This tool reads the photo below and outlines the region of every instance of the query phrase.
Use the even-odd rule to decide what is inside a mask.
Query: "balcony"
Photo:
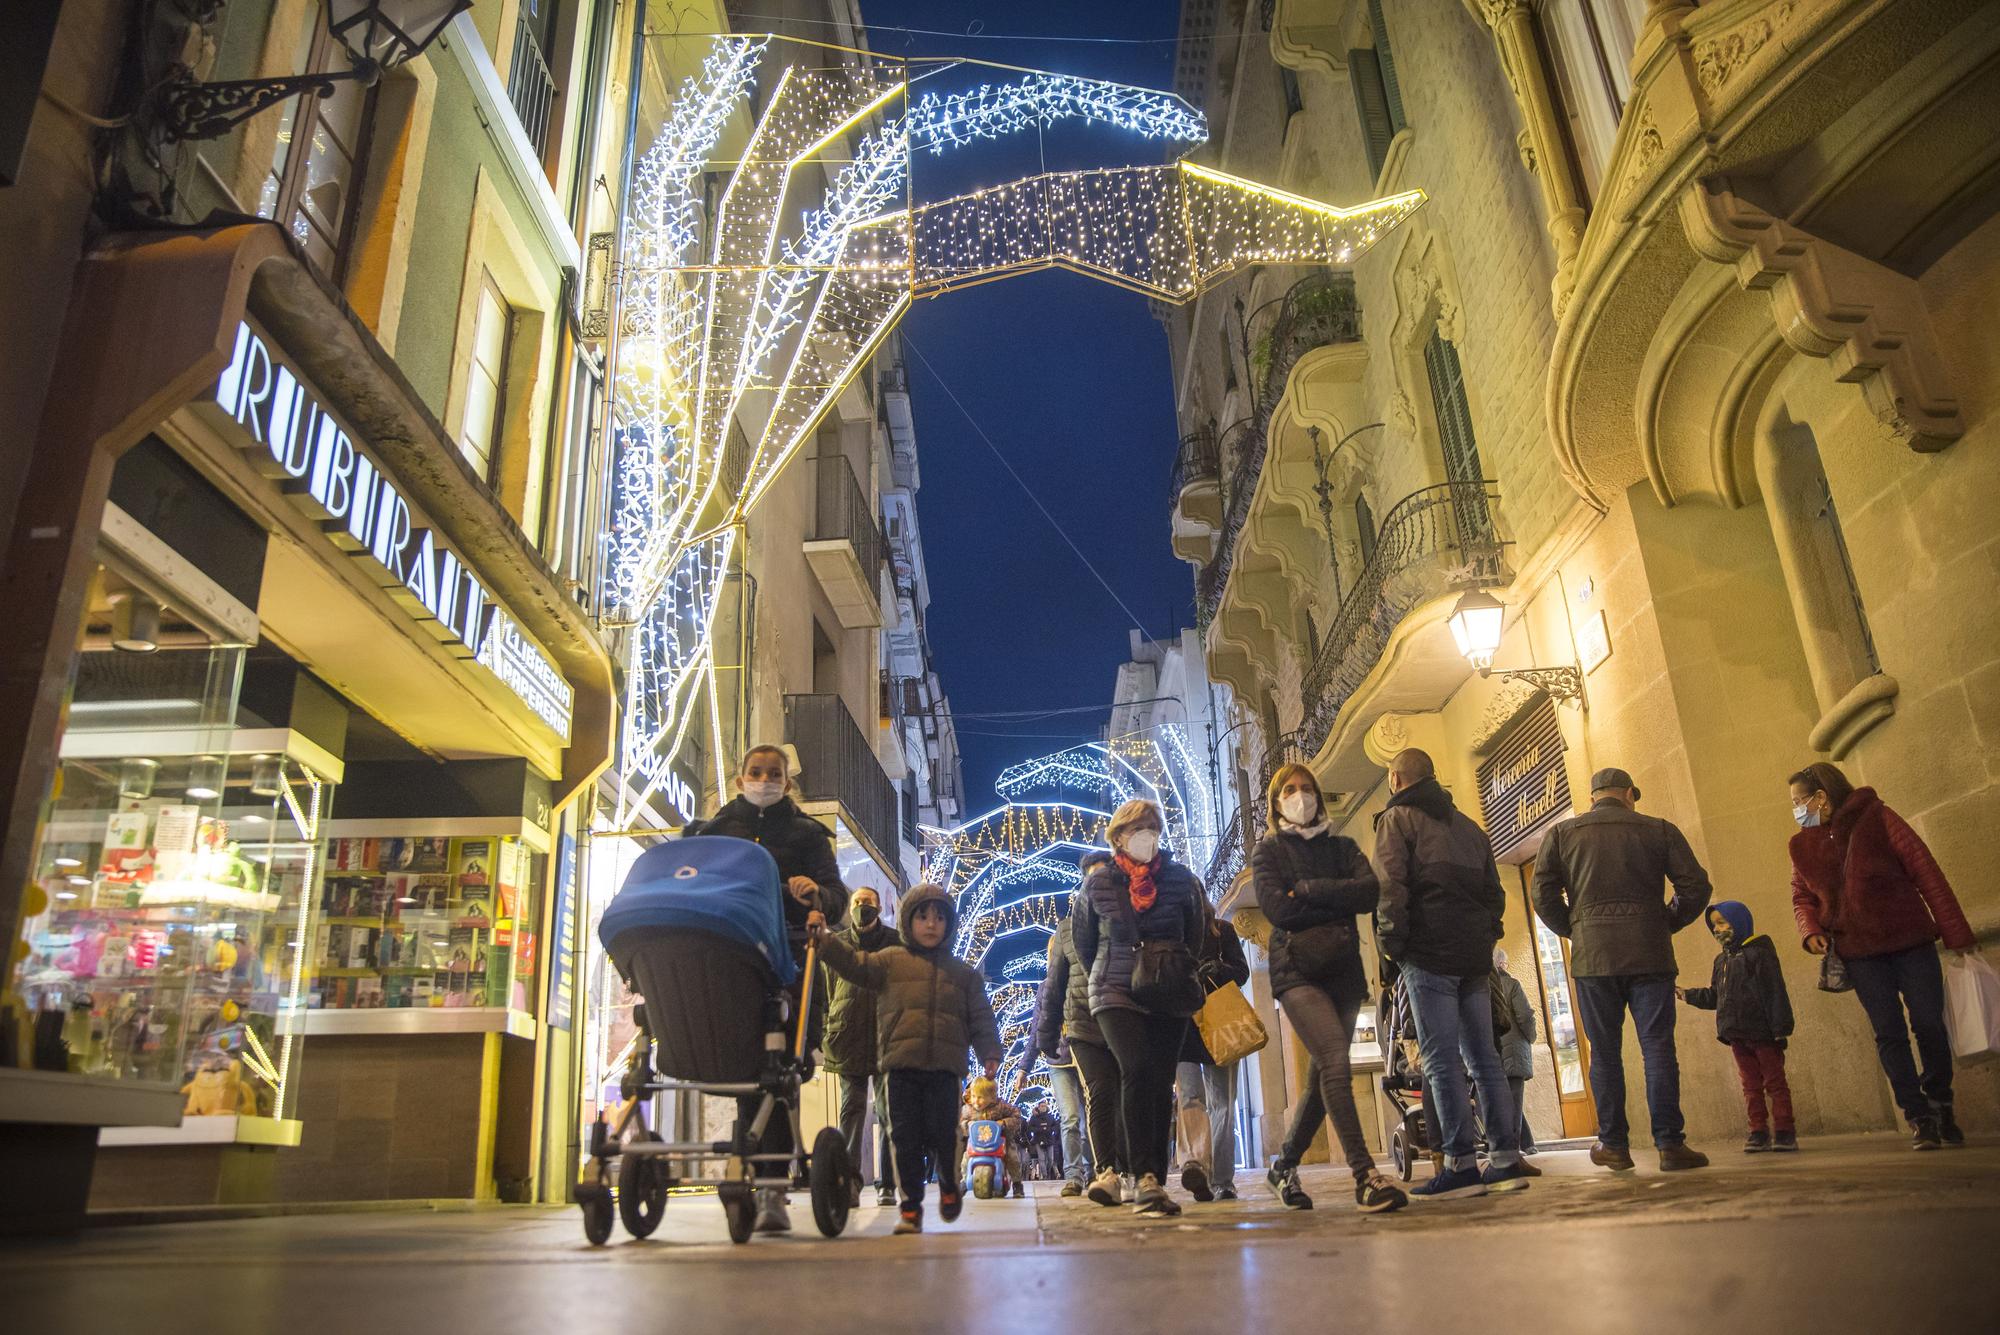
[[[868,739],[839,695],[806,694],[784,696],[785,736],[799,757],[798,787],[803,801],[837,803],[841,819],[869,845],[868,853],[882,869],[893,872],[901,864],[898,855],[902,818],[897,785],[890,781]]]
[[[1315,768],[1330,791],[1360,788],[1377,772],[1362,758],[1352,773],[1344,765],[1362,729],[1383,711],[1434,711],[1464,681],[1469,669],[1443,624],[1447,603],[1465,588],[1502,586],[1511,579],[1491,517],[1497,498],[1491,482],[1462,482],[1426,487],[1403,499],[1384,516],[1374,550],[1342,602],[1301,687],[1303,719],[1291,742],[1302,754],[1316,758]],[[1394,676],[1377,684],[1357,708],[1357,700],[1393,642],[1401,639]]]
[[[845,456],[829,455],[814,460],[817,469],[814,535],[802,544],[805,557],[844,628],[879,628],[883,623],[879,581],[886,558],[886,543],[868,496],[862,491]]]
[[[1205,561],[1211,553],[1211,539],[1223,519],[1216,433],[1211,425],[1183,435],[1170,481],[1170,495],[1173,499],[1173,546],[1176,555],[1188,561]]]
[[[556,95],[555,82],[543,52],[541,41],[530,22],[530,7],[524,6],[518,18],[508,78],[508,94],[531,147],[538,156],[546,154],[548,133]]]

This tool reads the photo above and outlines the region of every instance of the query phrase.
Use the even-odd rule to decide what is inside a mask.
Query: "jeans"
[[[867,1181],[872,1175],[862,1153],[862,1140],[871,1084],[879,1130],[874,1180],[886,1188],[893,1176],[891,1140],[885,1077],[879,1074],[872,1077],[841,1074],[838,1078],[840,1091],[839,1128],[847,1144],[851,1164],[862,1181]]]
[[[1120,1107],[1131,1174],[1141,1179],[1149,1175],[1165,1184],[1173,1114],[1172,1088],[1189,1020],[1126,1009],[1112,1009],[1094,1015],[1118,1062]]]
[[[794,1148],[790,1119],[783,1105],[774,1104],[761,1138],[753,1151],[762,1154],[790,1154]],[[760,1094],[737,1097],[738,1118],[743,1132],[747,1134],[764,1101],[764,1095]],[[774,1159],[766,1159],[754,1165],[756,1177],[790,1177],[789,1165]]]
[[[1675,1041],[1676,1005],[1671,974],[1582,976],[1574,979],[1581,1020],[1590,1048],[1590,1083],[1599,1123],[1598,1139],[1608,1148],[1629,1149],[1630,1131],[1626,1114],[1623,1038],[1625,1012],[1630,1009],[1642,1056],[1646,1098],[1655,1146],[1665,1148],[1683,1143],[1685,1135]]]
[[[1287,989],[1277,1000],[1311,1058],[1311,1086],[1296,1107],[1281,1155],[1287,1164],[1296,1165],[1310,1146],[1321,1122],[1331,1115],[1334,1132],[1352,1174],[1363,1181],[1375,1171],[1353,1095],[1350,1051],[1359,1002],[1338,1002],[1319,986],[1305,985]]]
[[[1070,1037],[1070,1047],[1085,1094],[1090,1157],[1097,1173],[1111,1168],[1122,1176],[1130,1171],[1121,1112],[1119,1066],[1108,1046]]]
[[[939,1175],[941,1193],[952,1194],[958,1190],[955,1174],[961,1079],[952,1071],[892,1070],[886,1076],[896,1183],[900,1203],[906,1208],[923,1203],[926,1179],[934,1169]]]
[[[1176,1079],[1181,1160],[1201,1163],[1214,1188],[1233,1188],[1236,1162],[1235,1103],[1237,1066],[1220,1067],[1184,1061],[1178,1065]]]
[[[1443,1152],[1451,1169],[1460,1170],[1477,1167],[1474,1118],[1465,1075],[1470,1069],[1490,1126],[1489,1157],[1495,1167],[1507,1168],[1519,1160],[1519,1120],[1494,1040],[1489,974],[1461,978],[1433,973],[1406,962],[1401,972],[1409,996],[1428,1088],[1434,1093]]]
[[[1061,1127],[1062,1175],[1067,1181],[1082,1184],[1087,1183],[1093,1172],[1091,1160],[1082,1135],[1085,1101],[1081,1076],[1077,1065],[1063,1066],[1050,1065],[1049,1070],[1051,1087],[1057,1106]]]
[[[1879,1061],[1905,1119],[1912,1121],[1936,1116],[1936,1106],[1952,1103],[1953,1061],[1945,1020],[1943,975],[1936,948],[1929,943],[1903,951],[1845,960],[1857,996],[1866,1011],[1874,1033]],[[1910,1035],[1913,1030],[1922,1064],[1921,1077],[1911,1053]]]
[[[1524,1090],[1527,1077],[1507,1076],[1507,1085],[1512,1102],[1518,1113],[1520,1148],[1523,1154],[1535,1152],[1536,1147],[1532,1131],[1525,1116]],[[1487,1123],[1484,1110],[1479,1108],[1476,1120],[1482,1137],[1487,1135]]]
[[[1785,1049],[1775,1043],[1731,1043],[1730,1047],[1736,1064],[1745,1101],[1749,1129],[1754,1132],[1775,1128],[1779,1132],[1795,1131],[1794,1113],[1785,1070]]]

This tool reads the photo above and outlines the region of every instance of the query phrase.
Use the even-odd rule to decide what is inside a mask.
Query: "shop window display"
[[[319,873],[318,825],[329,810],[335,785],[294,756],[230,750],[227,731],[204,738],[200,729],[133,730],[75,729],[66,737],[57,794],[43,838],[14,989],[32,1023],[32,1065],[40,1069],[174,1084],[186,1097],[184,1115],[289,1118],[300,1056],[303,955]],[[133,740],[221,743],[186,755],[158,745],[147,756],[112,751]]]
[[[502,1008],[531,1013],[537,949],[533,887],[541,885],[543,856],[517,838],[504,836],[451,837],[413,835],[404,837],[334,838],[326,842],[307,1006],[332,1010],[387,1008]]]

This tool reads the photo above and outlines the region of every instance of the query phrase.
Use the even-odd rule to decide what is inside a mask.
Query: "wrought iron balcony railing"
[[[1182,493],[1191,484],[1202,481],[1216,481],[1219,476],[1219,461],[1216,434],[1212,425],[1205,425],[1182,436],[1170,480],[1169,498],[1171,507],[1177,507]]]
[[[1308,756],[1319,753],[1341,710],[1378,661],[1396,627],[1419,605],[1455,589],[1504,584],[1503,546],[1492,525],[1493,482],[1450,482],[1425,488],[1404,498],[1384,516],[1372,555],[1345,596],[1301,687],[1305,715],[1295,735],[1297,748]]]
[[[531,148],[539,155],[546,152],[546,141],[557,89],[539,40],[529,20],[528,8],[524,7],[518,19],[508,82],[509,98],[517,113]]]
[[[785,736],[797,751],[800,765],[799,786],[803,797],[810,801],[836,801],[885,861],[884,871],[894,875],[902,818],[897,786],[889,780],[867,738],[840,696],[827,693],[784,696]]]
[[[812,541],[844,540],[851,544],[864,577],[873,587],[887,559],[887,543],[867,494],[862,489],[844,456],[832,455],[817,458],[816,507]]]

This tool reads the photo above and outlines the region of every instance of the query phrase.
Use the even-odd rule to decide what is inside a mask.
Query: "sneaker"
[[[1017,1181],[1013,1185],[1012,1196],[1017,1199],[1025,1197],[1025,1183]]]
[[[1140,1177],[1135,1194],[1135,1213],[1144,1216],[1172,1217],[1181,1214],[1181,1208],[1169,1195],[1156,1176],[1149,1173]]]
[[[1084,1184],[1074,1180],[1066,1180],[1059,1194],[1065,1198],[1081,1197],[1084,1192]]]
[[[1596,1165],[1607,1168],[1615,1173],[1634,1172],[1636,1165],[1627,1148],[1609,1146],[1600,1141],[1593,1144],[1589,1152],[1590,1161]]]
[[[962,1210],[963,1198],[961,1191],[954,1185],[948,1188],[941,1185],[940,1189],[939,1210],[940,1218],[947,1223],[955,1222]]]
[[[1489,1166],[1479,1177],[1489,1192],[1524,1190],[1530,1186],[1530,1178],[1542,1175],[1538,1168],[1518,1161],[1505,1167]]]
[[[1106,1169],[1091,1182],[1087,1192],[1089,1199],[1100,1206],[1113,1207],[1120,1205],[1123,1201],[1121,1178],[1114,1170]]]
[[[1489,1188],[1476,1166],[1462,1169],[1446,1169],[1409,1193],[1412,1198],[1432,1201],[1486,1196]]]
[[[876,1203],[879,1208],[892,1208],[896,1206],[897,1202],[894,1190],[886,1187],[879,1190],[876,1197]]]
[[[1295,1210],[1310,1210],[1314,1207],[1311,1197],[1304,1192],[1298,1178],[1296,1167],[1281,1159],[1274,1161],[1267,1174],[1267,1179],[1274,1193],[1285,1208]]]
[[[764,1234],[782,1234],[791,1232],[791,1224],[784,1193],[780,1188],[763,1188],[758,1190],[758,1206],[753,1225],[753,1232]]]
[[[901,1235],[921,1233],[923,1216],[922,1206],[918,1204],[904,1207],[899,1211],[898,1219],[892,1231],[892,1235]]]
[[[1965,1134],[1955,1119],[1953,1102],[1946,1101],[1935,1105],[1937,1113],[1937,1121],[1942,1143],[1948,1147],[1959,1148],[1964,1146],[1966,1142]]]
[[[1774,1134],[1772,1149],[1776,1152],[1798,1152],[1799,1146],[1796,1132],[1791,1130],[1780,1130]]]
[[[1749,1132],[1742,1148],[1744,1153],[1751,1154],[1767,1152],[1772,1148],[1772,1138],[1769,1130],[1757,1129]]]
[[[1690,1148],[1683,1142],[1659,1148],[1660,1169],[1664,1172],[1683,1171],[1702,1168],[1709,1165],[1709,1159],[1705,1154]]]
[[[1214,1193],[1211,1188],[1207,1174],[1202,1164],[1191,1160],[1186,1163],[1182,1169],[1180,1180],[1183,1187],[1196,1201],[1205,1203],[1214,1199]]]
[[[1937,1117],[1926,1117],[1912,1122],[1911,1146],[1913,1150],[1926,1151],[1939,1149],[1942,1145],[1940,1122]]]
[[[1220,1186],[1215,1189],[1215,1196],[1218,1201],[1233,1201],[1238,1199],[1238,1194],[1232,1186]]]
[[[1387,1177],[1379,1172],[1375,1172],[1365,1179],[1357,1179],[1355,1191],[1356,1209],[1363,1213],[1388,1213],[1408,1205],[1408,1195]]]

